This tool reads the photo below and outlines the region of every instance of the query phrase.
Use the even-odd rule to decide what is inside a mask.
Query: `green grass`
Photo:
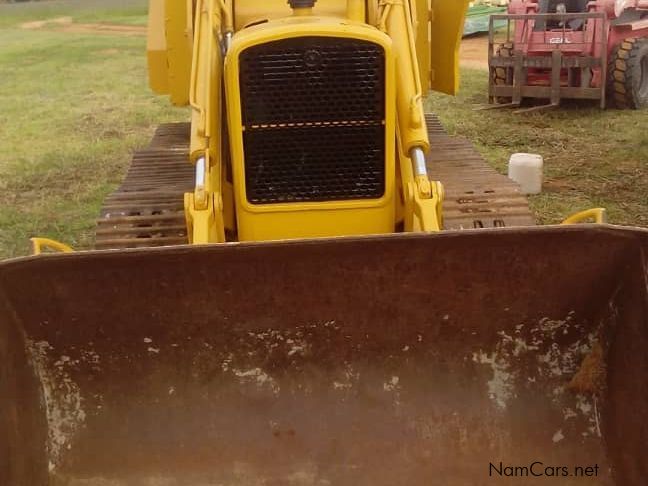
[[[98,23],[118,23],[128,25],[146,25],[147,0],[57,0],[53,1],[26,2],[6,4],[0,3],[0,28],[15,26],[28,21],[40,21],[65,16],[71,17],[75,22]]]
[[[145,145],[159,122],[188,119],[186,110],[172,108],[166,98],[153,95],[147,87],[144,37],[82,35],[44,30],[23,30],[15,28],[0,28],[0,184],[0,259],[29,253],[28,238],[36,235],[54,238],[84,249],[91,246],[95,220],[103,199],[120,181],[134,149]]]
[[[487,102],[487,71],[463,69],[462,90],[457,98],[434,94],[428,102],[429,109],[438,113],[449,132],[469,138],[490,163],[504,174],[508,159],[514,152],[528,152],[541,154],[545,160],[545,186],[543,194],[531,198],[531,205],[542,223],[558,223],[571,214],[588,208],[602,206],[608,208],[611,222],[618,224],[648,226],[648,110],[641,111],[601,110],[591,102],[567,102],[558,110],[516,115],[510,110],[475,111]]]
[[[153,95],[146,85],[145,38],[113,35],[90,35],[59,32],[55,29],[23,30],[19,23],[68,15],[78,22],[116,22],[133,25],[143,23],[145,0],[111,0],[109,4],[95,0],[68,0],[61,2],[43,2],[0,5],[0,259],[29,253],[28,237],[39,235],[58,239],[81,249],[92,246],[94,223],[104,197],[119,184],[134,149],[145,145],[159,122],[187,120],[188,111],[171,107],[166,98]],[[476,107],[486,102],[487,73],[464,69],[461,95],[455,98],[434,94],[428,104],[439,114],[450,132],[468,137],[494,166],[504,172],[510,153],[524,151],[540,153],[545,157],[547,181],[545,193],[532,199],[532,205],[542,222],[557,222],[573,212],[594,206],[608,206],[612,222],[648,226],[648,112],[602,111],[589,104],[571,104],[558,111],[516,116],[509,111],[474,111]]]

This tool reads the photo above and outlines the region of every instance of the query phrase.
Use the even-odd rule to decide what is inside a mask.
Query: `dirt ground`
[[[488,35],[477,35],[462,39],[460,54],[460,64],[464,67],[487,70],[488,68]]]
[[[46,28],[52,30],[71,33],[85,33],[117,35],[125,35],[129,36],[146,35],[146,26],[121,25],[96,23],[75,23],[71,17],[59,17],[52,19],[28,22],[21,24],[21,28],[28,30],[34,30]]]
[[[86,33],[120,35],[146,35],[146,26],[141,26],[123,25],[96,23],[75,23],[71,17],[58,17],[53,19],[24,22],[20,27],[27,30],[48,29],[62,32],[77,33]],[[465,67],[476,69],[488,69],[488,37],[485,35],[478,35],[463,39],[461,46],[461,65]]]

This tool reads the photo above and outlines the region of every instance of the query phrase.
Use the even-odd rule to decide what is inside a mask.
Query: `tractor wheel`
[[[513,85],[513,68],[497,67],[491,71],[492,83],[496,86],[509,86]],[[496,53],[497,57],[514,57],[514,46],[512,42],[508,42],[498,46]],[[508,97],[496,97],[494,102],[501,104],[511,103],[512,98]]]
[[[608,89],[608,95],[618,108],[640,109],[648,107],[648,39],[626,39],[615,49],[609,66]]]

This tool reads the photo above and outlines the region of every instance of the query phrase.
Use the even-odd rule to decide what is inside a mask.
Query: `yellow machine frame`
[[[429,88],[453,94],[458,86],[458,50],[468,0],[319,0],[313,8],[290,9],[285,0],[269,0],[262,3],[255,0],[191,0],[182,3],[168,0],[150,0],[149,65],[151,87],[157,92],[169,94],[175,104],[189,104],[192,108],[190,159],[197,171],[195,191],[185,196],[185,210],[190,242],[195,243],[224,242],[229,231],[243,241],[395,232],[400,223],[405,231],[437,231],[441,229],[443,189],[440,183],[430,179],[425,171],[424,156],[430,147],[424,118],[423,99]],[[253,45],[299,35],[314,35],[357,38],[380,44],[386,52],[386,127],[385,194],[377,200],[251,205],[245,197],[244,158],[241,129],[238,60],[240,52]],[[226,119],[230,136],[230,154],[233,174],[227,177],[223,154],[223,125]],[[226,55],[220,48],[227,45]]]

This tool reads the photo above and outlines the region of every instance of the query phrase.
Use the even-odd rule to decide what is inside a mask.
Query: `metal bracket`
[[[48,249],[52,250],[56,252],[69,253],[74,252],[73,248],[67,245],[52,239],[35,237],[30,239],[32,246],[32,255],[39,255],[43,253],[43,250]]]

